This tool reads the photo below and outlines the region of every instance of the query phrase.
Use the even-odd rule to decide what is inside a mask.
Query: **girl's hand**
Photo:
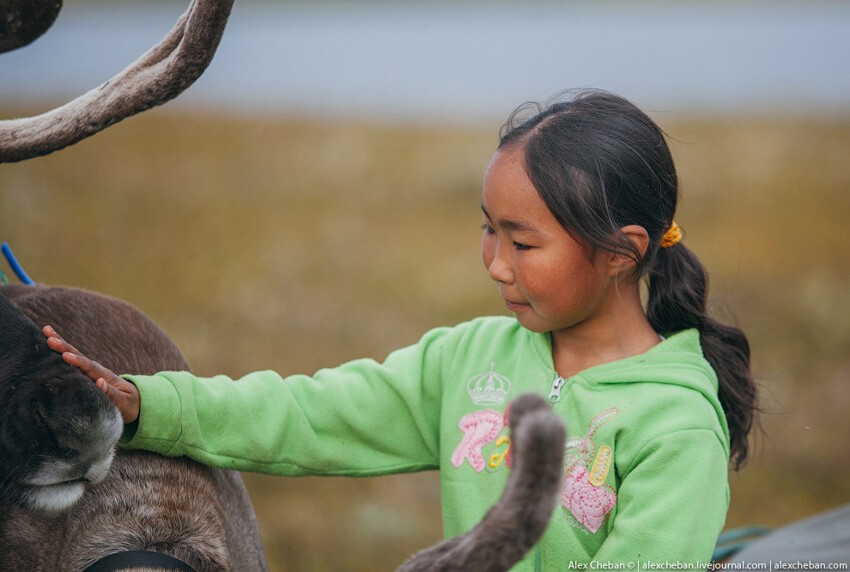
[[[43,334],[48,338],[47,343],[51,349],[62,354],[63,361],[75,367],[92,380],[95,384],[118,408],[125,424],[130,424],[138,419],[140,406],[140,395],[135,385],[121,378],[107,368],[83,355],[75,348],[63,339],[50,325],[43,327]]]

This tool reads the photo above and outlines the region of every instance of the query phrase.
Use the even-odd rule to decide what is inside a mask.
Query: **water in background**
[[[618,91],[652,112],[720,113],[755,112],[833,113],[850,111],[850,4],[697,5],[667,3],[606,5],[504,4],[382,4],[254,5],[237,2],[221,46],[208,72],[174,104],[183,108],[212,107],[216,109],[362,117],[370,119],[479,122],[500,119],[520,101],[544,99],[563,88],[593,86]],[[163,36],[183,9],[183,4],[150,5],[140,2],[117,5],[66,5],[54,28],[35,44],[0,57],[0,102],[33,102],[72,98],[108,79]]]

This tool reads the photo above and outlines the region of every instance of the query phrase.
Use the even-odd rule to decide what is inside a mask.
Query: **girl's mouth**
[[[505,304],[508,310],[514,313],[519,312],[523,310],[528,307],[528,304],[522,303],[513,302],[505,299]]]

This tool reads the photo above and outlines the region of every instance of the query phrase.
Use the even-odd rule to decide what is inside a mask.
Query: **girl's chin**
[[[549,327],[540,320],[531,312],[514,312],[515,317],[521,326],[522,326],[526,329],[536,333],[543,333],[548,332],[552,329]]]

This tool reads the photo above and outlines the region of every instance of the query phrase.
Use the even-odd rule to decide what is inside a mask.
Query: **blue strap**
[[[35,283],[26,273],[18,262],[8,244],[4,242],[1,247],[3,254],[7,260],[11,268],[21,282],[27,285],[35,285]]]

